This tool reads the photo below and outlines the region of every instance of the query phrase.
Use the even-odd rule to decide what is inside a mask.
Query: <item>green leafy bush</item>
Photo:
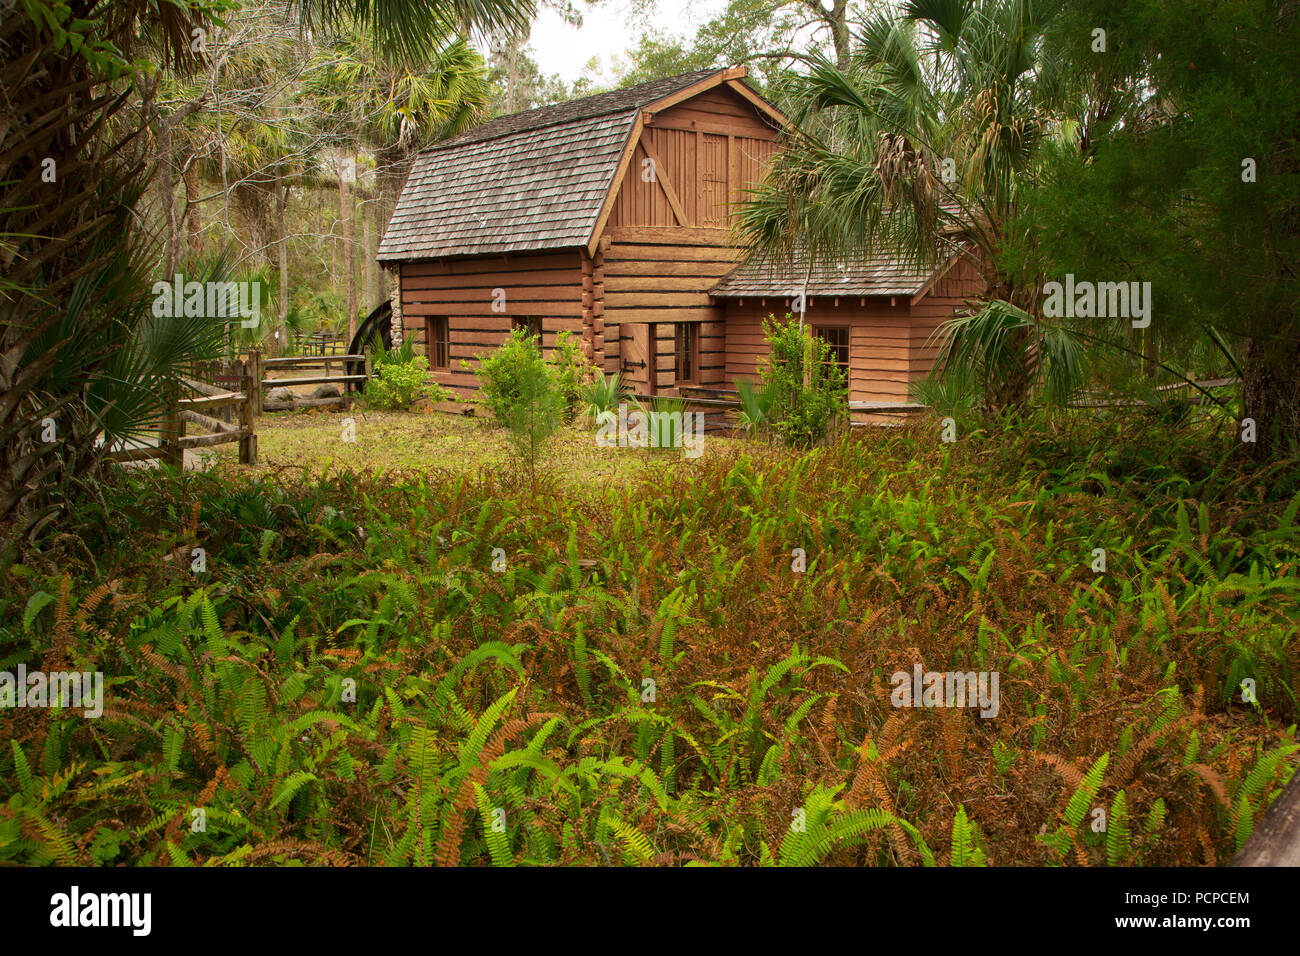
[[[514,451],[526,465],[531,479],[535,480],[536,464],[545,444],[561,425],[567,403],[560,378],[554,366],[544,360],[535,337],[522,329],[515,329],[508,340],[495,353],[479,356],[480,398],[492,411],[495,418],[508,431]]]
[[[504,423],[510,412],[511,407],[517,403],[523,391],[522,380],[525,374],[524,369],[536,361],[541,361],[539,351],[532,336],[522,329],[515,329],[505,343],[493,353],[476,355],[480,363],[477,371],[480,387],[478,398],[491,412],[498,421]],[[462,367],[471,371],[476,370],[468,361],[462,361]]]
[[[764,392],[770,394],[770,405],[765,416],[777,433],[788,444],[805,446],[817,443],[827,435],[835,421],[847,412],[845,374],[833,363],[831,347],[787,313],[784,324],[771,315],[764,322],[764,332],[770,351],[766,364],[759,370]],[[809,373],[805,384],[805,363]]]
[[[678,450],[682,448],[686,437],[682,432],[682,427],[689,405],[686,400],[671,396],[654,396],[647,405],[635,401],[635,408],[645,415],[648,423],[650,448],[658,450]]]
[[[748,434],[770,426],[771,422],[771,413],[774,406],[776,390],[771,382],[759,389],[751,379],[742,377],[737,379],[736,383],[741,409],[739,416],[739,423]]]
[[[398,410],[409,408],[417,399],[428,398],[434,402],[449,401],[452,397],[435,382],[428,379],[428,363],[426,357],[415,353],[413,340],[407,338],[396,348],[386,349],[377,334],[371,345],[372,377],[366,387],[367,404],[379,409]]]
[[[438,387],[427,382],[428,364],[425,356],[414,356],[410,361],[403,363],[388,363],[374,367],[372,378],[367,386],[367,401],[376,408],[392,410],[409,408],[416,400],[426,395],[430,389]]]
[[[571,421],[576,417],[584,402],[584,387],[597,372],[595,366],[587,360],[583,352],[581,341],[573,337],[572,333],[564,331],[557,336],[550,363],[554,371],[556,384],[564,403],[566,421]]]
[[[598,370],[591,381],[584,383],[581,390],[582,420],[588,427],[595,427],[617,419],[617,409],[620,403],[626,400],[629,390],[618,371],[607,376]]]

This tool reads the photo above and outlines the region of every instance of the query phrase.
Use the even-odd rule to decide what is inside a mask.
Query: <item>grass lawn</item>
[[[472,473],[484,468],[508,468],[515,457],[505,431],[484,419],[440,413],[374,411],[359,409],[346,413],[331,410],[272,413],[257,419],[259,465],[270,469],[301,468],[313,475],[342,470],[411,470],[445,469],[459,473]],[[596,445],[593,431],[574,425],[565,426],[549,445],[544,461],[565,486],[602,486],[613,479],[627,479],[667,462],[688,470],[715,455],[734,452],[747,444],[738,438],[708,437],[698,458],[688,459],[681,451],[626,448],[603,448]],[[219,446],[218,463],[238,468],[236,444]],[[343,441],[344,420],[355,420],[355,442]]]

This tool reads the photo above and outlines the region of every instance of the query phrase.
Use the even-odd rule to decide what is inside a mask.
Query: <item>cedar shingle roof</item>
[[[879,253],[869,257],[847,258],[840,262],[820,262],[808,278],[807,295],[811,297],[852,296],[915,295],[923,289],[936,272],[946,270],[946,264],[938,268],[921,269],[901,258]],[[787,297],[803,292],[807,272],[806,259],[797,253],[789,262],[777,265],[752,256],[725,276],[709,291],[711,295],[721,298],[760,297]]]
[[[639,109],[722,71],[704,70],[494,119],[461,135],[432,146],[418,156],[375,257],[384,261],[576,247],[588,241],[611,185]]]
[[[430,146],[426,151],[437,151],[514,134],[522,131],[569,123],[573,121],[639,109],[721,71],[717,69],[705,69],[630,87],[495,118],[460,135]]]

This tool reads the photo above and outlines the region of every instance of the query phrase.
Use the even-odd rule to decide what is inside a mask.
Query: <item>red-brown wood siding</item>
[[[910,365],[910,322],[906,299],[898,299],[893,307],[888,299],[867,298],[862,306],[858,297],[835,300],[812,297],[805,318],[809,325],[845,326],[849,327],[850,401],[905,401]],[[744,377],[757,381],[760,361],[765,359],[769,351],[762,330],[763,320],[770,315],[783,320],[790,310],[788,300],[769,298],[764,302],[758,299],[730,300],[726,306],[726,386],[734,388],[737,378]]]
[[[910,371],[913,380],[924,378],[932,369],[938,350],[938,341],[931,341],[932,333],[945,321],[981,294],[983,286],[976,269],[967,259],[961,259],[938,280],[932,288],[912,309],[913,320]]]
[[[714,89],[653,116],[642,132],[609,218],[608,226],[698,226],[726,228],[728,207],[744,198],[744,191],[761,180],[776,149],[776,132],[746,100],[728,89]]]
[[[621,371],[637,392],[675,390],[675,323],[701,322],[699,384],[722,386],[726,375],[726,336],[721,310],[707,295],[708,289],[734,266],[740,254],[727,245],[728,213],[763,176],[776,150],[776,130],[747,100],[727,88],[716,88],[652,116],[643,130],[606,227],[603,277],[604,367],[607,372]],[[624,368],[622,349],[633,341],[632,324],[654,323],[654,380],[647,369]],[[653,176],[646,173],[653,158]]]
[[[583,331],[583,266],[578,250],[555,254],[491,256],[434,262],[410,262],[401,264],[402,307],[404,335],[415,339],[417,352],[428,356],[428,344],[425,340],[425,317],[443,315],[449,318],[451,369],[431,374],[436,381],[462,398],[472,398],[478,387],[477,376],[461,366],[462,359],[477,369],[477,355],[498,348],[509,336],[512,316],[540,317],[543,327],[542,346],[548,355],[559,333],[568,330],[578,337]],[[493,310],[495,289],[505,290],[504,310]]]
[[[932,367],[937,347],[927,344],[933,331],[980,292],[981,286],[976,271],[965,261],[956,265],[912,306],[908,297],[811,297],[805,320],[812,326],[848,326],[850,333],[850,401],[908,401],[908,384],[927,375]],[[737,377],[758,378],[758,364],[769,354],[762,330],[762,320],[771,315],[782,319],[791,311],[788,298],[726,300],[725,307],[726,386],[734,388]]]
[[[646,370],[623,368],[621,351],[610,346],[631,336],[630,325],[655,322],[657,357],[655,390],[664,392],[675,387],[674,323],[701,322],[699,383],[721,385],[725,374],[725,332],[720,307],[711,301],[706,291],[735,265],[739,253],[727,245],[725,230],[619,227],[609,230],[610,243],[604,259],[603,318],[605,325],[605,371],[622,371],[634,389],[648,393],[652,386]],[[616,337],[612,329],[622,329]]]

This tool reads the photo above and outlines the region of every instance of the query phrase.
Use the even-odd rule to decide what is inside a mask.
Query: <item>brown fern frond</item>
[[[1157,581],[1155,591],[1164,609],[1168,625],[1172,630],[1176,625],[1178,616],[1176,607],[1170,594],[1163,581]]]
[[[355,860],[348,854],[340,850],[325,846],[317,842],[298,839],[285,839],[266,843],[254,849],[242,858],[248,862],[257,862],[281,854],[297,857],[303,857],[321,864],[340,867],[347,867],[355,864]]]
[[[1082,867],[1087,867],[1092,863],[1085,847],[1075,839],[1074,847],[1076,862]],[[1074,838],[1073,832],[1070,837]]]
[[[486,782],[487,766],[481,763],[470,772],[462,783],[447,813],[447,821],[443,828],[435,853],[435,859],[439,867],[456,867],[460,865],[460,849],[467,816],[475,805],[474,783],[481,785]]]
[[[171,662],[154,651],[152,645],[145,644],[140,647],[141,655],[150,667],[169,676],[194,698],[200,698],[199,693],[184,668]]]
[[[882,772],[883,762],[871,760],[867,756],[870,749],[870,737],[866,737],[860,749],[860,765],[844,801],[854,809],[869,807],[872,803],[892,815],[898,815]],[[898,858],[907,865],[917,865],[920,856],[908,840],[904,831],[898,824],[890,824],[890,839]]]
[[[1031,751],[1030,755],[1035,759],[1046,764],[1059,773],[1071,790],[1077,789],[1082,782],[1086,771],[1079,769],[1073,762],[1054,754]]]
[[[1208,787],[1215,797],[1224,808],[1231,810],[1230,800],[1225,786],[1219,775],[1210,767],[1202,763],[1191,764],[1188,768]]]
[[[1203,852],[1205,865],[1209,867],[1215,867],[1218,865],[1217,856],[1212,839],[1203,822],[1198,822],[1197,827],[1197,837]]]
[[[962,712],[955,709],[939,714],[941,744],[950,777],[954,781],[961,779],[962,773],[962,753],[964,746],[964,728]]]
[[[73,631],[70,609],[71,603],[71,575],[66,573],[61,580],[55,613],[55,621],[49,644],[42,659],[42,669],[48,671],[64,669],[69,662],[68,647]]]
[[[216,772],[195,799],[196,806],[202,807],[212,800],[223,781],[227,773],[227,769],[224,764],[220,764]]]
[[[89,617],[112,591],[116,583],[114,579],[99,585],[91,591],[81,600],[74,619],[78,628],[83,627]]]
[[[895,712],[886,720],[877,736],[877,746],[882,755],[892,751],[899,736],[910,723],[913,712]]]
[[[1193,713],[1181,717],[1155,732],[1146,736],[1132,747],[1124,757],[1112,766],[1109,782],[1116,787],[1124,787],[1129,783],[1142,761],[1150,750],[1176,730],[1189,726],[1193,726],[1203,721],[1205,716]]]

